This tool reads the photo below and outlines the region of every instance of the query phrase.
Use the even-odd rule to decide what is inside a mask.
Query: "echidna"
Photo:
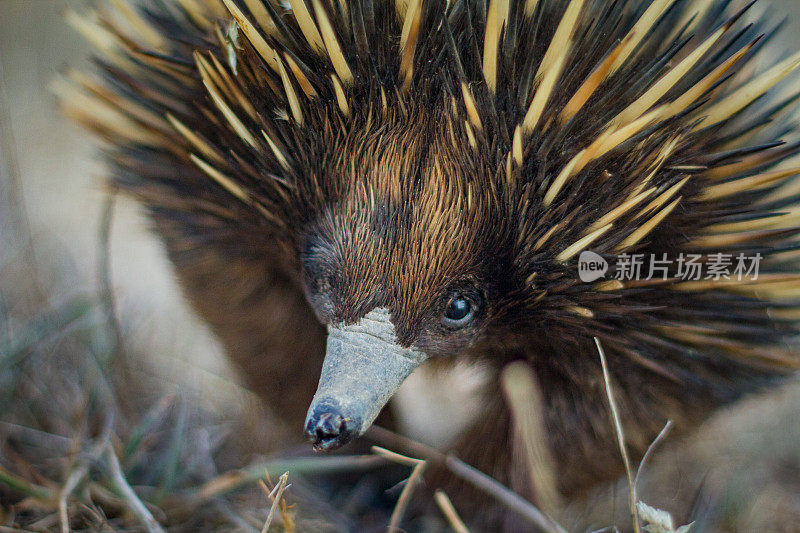
[[[452,440],[459,457],[516,488],[530,486],[509,448],[510,421],[499,385],[499,370],[516,359],[531,364],[543,396],[543,414],[561,492],[573,494],[620,472],[595,338],[604,346],[631,451],[641,453],[668,418],[685,428],[705,414],[797,366],[791,339],[800,310],[797,258],[798,189],[791,180],[800,170],[782,165],[800,145],[779,140],[795,131],[782,117],[794,101],[763,97],[800,63],[799,54],[761,68],[762,28],[740,21],[747,8],[729,0],[198,0],[117,2],[90,18],[72,17],[77,28],[98,46],[101,81],[75,74],[64,109],[108,141],[113,183],[145,205],[191,301],[220,337],[245,378],[287,421],[301,427],[319,450],[336,449],[364,432],[405,379],[421,365],[446,369],[457,363],[484,368],[480,410]],[[607,261],[635,257],[672,261],[665,275],[618,276],[582,282],[576,264],[585,249]],[[718,267],[744,257],[760,259],[759,271],[742,280]],[[687,280],[679,269],[686,256],[698,257],[704,275]]]

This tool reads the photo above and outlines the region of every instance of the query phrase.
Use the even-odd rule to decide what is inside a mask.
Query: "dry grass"
[[[638,497],[638,482],[647,460],[657,445],[666,435],[673,424],[669,421],[648,448],[634,474],[625,442],[625,437],[617,405],[615,400],[613,384],[610,378],[606,357],[599,339],[595,337],[595,341],[600,359],[603,373],[605,389],[612,417],[612,421],[625,470],[628,490],[628,503],[632,528],[635,533],[640,533],[643,527],[649,533],[688,533],[693,525],[688,524],[675,529],[673,518],[668,512],[649,506]]]
[[[298,476],[326,476],[342,472],[361,472],[386,464],[376,456],[320,456],[257,460],[246,468],[221,471],[220,464],[244,464],[245,456],[239,454],[232,434],[235,425],[193,408],[185,397],[157,397],[129,365],[109,330],[101,306],[89,299],[53,304],[49,302],[39,311],[24,316],[22,303],[2,291],[0,384],[0,525],[32,531],[111,530],[181,531],[240,529],[262,530],[262,525],[273,521],[273,527],[286,523],[287,501],[303,502],[302,491],[295,495],[283,476],[271,504],[265,506],[258,480],[266,477],[265,472],[289,471]],[[333,531],[347,529],[350,524],[324,512],[309,511],[310,503],[299,503],[296,522],[300,531]]]

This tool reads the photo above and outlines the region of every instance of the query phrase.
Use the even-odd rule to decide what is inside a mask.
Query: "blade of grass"
[[[605,354],[599,339],[596,336],[594,339],[600,358],[605,385],[605,389],[612,415],[612,422],[617,438],[620,451],[623,461],[627,479],[629,491],[628,497],[629,501],[629,508],[632,521],[633,527],[635,533],[641,533],[641,529],[636,504],[638,500],[636,492],[636,488],[633,479],[630,460],[625,443],[625,439],[619,413],[614,396],[613,389],[609,373]]]
[[[391,461],[408,466],[412,466],[412,471],[403,488],[393,511],[391,515],[387,533],[393,533],[401,531],[400,524],[416,487],[421,482],[423,474],[427,464],[425,460],[410,457],[376,446],[372,446],[372,452],[380,455]]]
[[[357,455],[355,456],[318,456],[260,462],[250,466],[245,469],[225,473],[207,482],[196,489],[191,494],[196,500],[203,501],[226,494],[262,479],[266,479],[265,471],[289,471],[293,476],[312,475],[324,475],[373,469],[386,463],[384,458],[373,455]]]
[[[633,484],[638,490],[640,476],[647,462],[653,451],[657,446],[667,435],[672,427],[673,423],[672,420],[668,420],[664,427],[653,441],[648,447],[639,464]]]
[[[183,449],[188,417],[188,410],[186,404],[182,402],[179,409],[175,430],[167,454],[165,468],[154,500],[159,501],[165,496],[170,493],[175,486],[177,481],[177,476],[181,455]]]
[[[154,429],[157,422],[160,424],[166,411],[175,400],[175,395],[169,395],[158,401],[145,415],[132,431],[131,435],[123,449],[122,456],[125,461],[137,450],[147,433]]]
[[[544,410],[544,402],[532,368],[527,362],[517,361],[504,366],[501,375],[502,388],[512,416],[515,444],[521,447],[527,464],[528,476],[536,503],[549,515],[555,515],[563,504],[557,488],[556,475],[554,469],[555,461],[548,447],[547,432],[542,414]]]
[[[100,300],[103,307],[107,323],[112,336],[113,347],[109,352],[113,363],[118,363],[123,346],[122,328],[118,318],[112,280],[111,263],[111,255],[110,251],[112,227],[116,204],[117,190],[115,186],[108,192],[103,208],[99,228],[98,242],[100,261],[98,276],[98,281]]]
[[[144,526],[148,533],[165,533],[164,530],[133,490],[123,475],[118,459],[111,445],[108,445],[106,452],[108,473],[109,473],[113,487],[117,493],[126,503],[129,508]]]
[[[21,477],[14,474],[0,466],[0,482],[16,491],[41,501],[46,502],[53,502],[57,501],[57,491],[31,482]]]
[[[43,314],[30,322],[16,340],[10,341],[8,350],[0,355],[0,365],[4,370],[8,370],[23,360],[36,345],[48,339],[56,339],[67,333],[69,328],[88,316],[94,307],[90,300],[81,298],[75,298],[49,312]]]

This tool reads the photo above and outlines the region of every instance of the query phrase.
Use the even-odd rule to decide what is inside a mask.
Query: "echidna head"
[[[335,449],[366,430],[398,387],[426,358],[460,354],[479,339],[496,315],[494,303],[506,274],[502,254],[507,252],[505,220],[484,194],[473,195],[471,182],[478,173],[465,162],[470,161],[446,137],[446,127],[417,114],[411,120],[385,123],[380,136],[361,131],[314,167],[336,176],[335,181],[346,184],[335,201],[324,208],[305,235],[301,259],[306,294],[320,320],[328,326],[327,352],[317,393],[308,412],[305,431],[319,449]],[[321,181],[334,181],[331,176],[321,176]]]

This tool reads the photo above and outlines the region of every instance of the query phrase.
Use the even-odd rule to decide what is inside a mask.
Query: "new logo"
[[[592,282],[603,277],[608,270],[609,266],[607,261],[597,253],[588,250],[580,253],[578,267],[578,272],[580,280],[586,283]]]

